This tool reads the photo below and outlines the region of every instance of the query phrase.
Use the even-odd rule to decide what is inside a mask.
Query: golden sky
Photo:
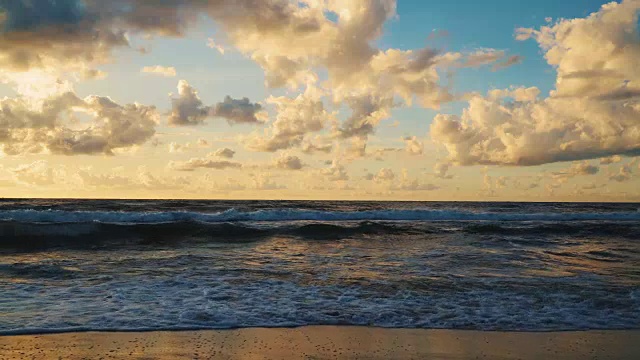
[[[504,13],[464,1],[447,5],[411,0],[269,0],[67,1],[19,0],[0,3],[0,197],[313,199],[603,201],[640,201],[639,161],[640,149],[640,38],[637,31],[640,0],[609,2],[591,0],[568,6],[545,0],[537,5],[495,3]]]

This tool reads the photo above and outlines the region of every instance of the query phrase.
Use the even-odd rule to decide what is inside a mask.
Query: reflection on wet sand
[[[25,336],[10,336],[0,337],[0,359],[97,359],[102,357],[114,359],[204,359],[208,358],[225,359],[436,359],[475,359],[479,358],[502,359],[640,359],[640,349],[636,345],[640,340],[640,331],[601,331],[546,333],[460,331],[454,330],[432,330],[388,329],[340,326],[321,326],[290,329],[273,329],[251,328],[238,330],[128,333],[79,333]]]

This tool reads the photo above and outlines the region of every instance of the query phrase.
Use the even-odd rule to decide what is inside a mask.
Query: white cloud
[[[254,135],[247,140],[246,144],[249,149],[256,151],[274,152],[279,150],[288,149],[300,145],[308,134],[321,131],[333,119],[332,115],[325,110],[324,105],[320,99],[321,95],[316,89],[310,88],[304,93],[294,98],[282,97],[271,97],[267,99],[267,103],[275,105],[277,113],[276,118],[264,136]]]
[[[217,50],[220,54],[224,55],[225,53],[225,48],[219,44],[215,42],[213,38],[208,38],[207,43],[207,47]]]
[[[546,99],[534,99],[535,89],[520,90],[521,94],[511,91],[492,91],[488,97],[471,95],[468,107],[461,116],[438,114],[431,127],[432,138],[446,147],[451,161],[462,165],[485,164],[516,165],[537,165],[554,162],[589,159],[618,155],[632,155],[640,153],[640,81],[640,41],[638,37],[638,13],[640,1],[626,0],[621,3],[605,4],[599,12],[583,19],[561,20],[551,26],[544,26],[540,30],[518,29],[518,39],[534,38],[546,52],[545,56],[549,64],[554,66],[558,73],[556,88]],[[505,101],[503,97],[514,97],[515,101]]]

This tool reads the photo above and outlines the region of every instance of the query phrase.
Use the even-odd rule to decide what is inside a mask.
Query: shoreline
[[[223,330],[195,330],[124,332],[73,332],[49,334],[15,335],[0,335],[0,359],[47,359],[51,358],[78,359],[94,358],[141,359],[221,358],[226,359],[361,359],[420,359],[424,358],[457,359],[489,358],[496,359],[578,359],[633,359],[640,358],[640,330],[601,330],[542,332],[518,332],[424,329],[397,329],[350,326],[306,326],[294,328],[246,328]]]

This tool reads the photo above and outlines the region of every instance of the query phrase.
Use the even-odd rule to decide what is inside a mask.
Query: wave
[[[625,212],[585,213],[580,212],[568,213],[528,213],[506,212],[477,212],[446,210],[420,209],[399,209],[356,211],[331,211],[287,209],[248,211],[241,211],[234,208],[222,212],[208,213],[180,211],[147,212],[97,211],[30,210],[14,210],[0,211],[0,221],[11,221],[25,223],[96,223],[119,224],[154,224],[184,222],[220,223],[241,222],[316,221],[328,222],[355,221],[541,221],[640,221],[640,211]]]
[[[418,229],[411,226],[377,223],[368,221],[343,225],[323,223],[306,223],[302,224],[288,223],[277,226],[261,227],[238,223],[207,223],[188,221],[180,221],[173,223],[142,224],[76,223],[32,223],[0,222],[0,248],[43,248],[64,246],[70,248],[98,247],[116,245],[168,245],[186,242],[229,243],[236,243],[257,241],[272,236],[286,236],[317,240],[337,240],[353,236],[368,234],[382,235],[428,233],[429,229]]]

